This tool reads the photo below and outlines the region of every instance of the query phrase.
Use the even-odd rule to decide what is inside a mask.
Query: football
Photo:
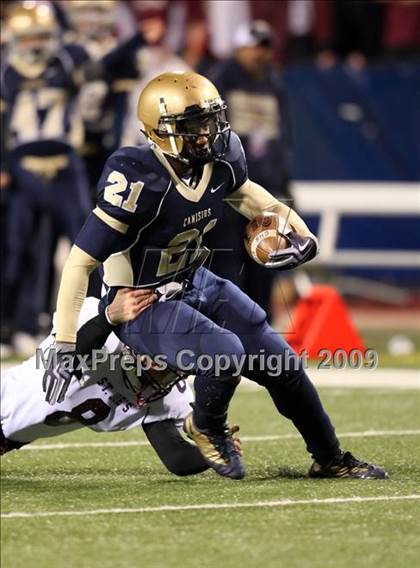
[[[257,216],[246,225],[244,240],[245,248],[252,259],[259,264],[264,265],[269,261],[269,255],[274,251],[287,248],[290,245],[286,235],[291,229],[287,220],[275,213],[271,212],[267,212]]]

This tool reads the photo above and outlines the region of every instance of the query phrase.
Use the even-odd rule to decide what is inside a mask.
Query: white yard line
[[[87,516],[115,514],[125,514],[159,512],[199,510],[249,508],[280,507],[302,505],[313,505],[374,502],[389,501],[397,501],[420,500],[420,494],[410,494],[412,495],[390,496],[362,497],[358,496],[351,497],[318,499],[296,500],[291,500],[287,499],[270,501],[263,501],[239,503],[210,503],[191,505],[167,505],[152,507],[124,508],[116,508],[75,511],[70,510],[64,511],[12,512],[1,514],[1,518],[5,519],[10,518],[26,518]]]
[[[50,450],[86,448],[136,447],[141,446],[148,446],[149,442],[142,440],[133,440],[131,441],[109,442],[64,443],[48,444],[37,444],[25,446],[21,449],[27,451]],[[389,436],[403,436],[420,435],[420,430],[371,430],[355,432],[346,432],[338,434],[338,438],[356,438]],[[300,434],[290,433],[291,434],[252,436],[241,436],[242,442],[267,442],[286,439],[301,439]]]
[[[75,443],[67,443],[45,444],[37,444],[25,446],[21,448],[21,452],[23,450],[29,451],[48,450],[75,449],[80,448],[100,448],[105,447],[109,448],[116,447],[129,447],[148,446],[150,445],[147,441],[143,440],[135,440],[131,441],[109,442],[97,442]]]
[[[390,436],[401,436],[420,435],[420,430],[366,430],[368,431],[350,432],[337,433],[338,438],[356,438]],[[301,439],[300,434],[290,433],[291,434],[258,436],[244,436],[240,439],[246,442],[264,442],[285,439]]]

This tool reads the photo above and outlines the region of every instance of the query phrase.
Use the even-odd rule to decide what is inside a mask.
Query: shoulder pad
[[[228,163],[231,169],[234,178],[233,180],[232,191],[236,190],[246,182],[248,175],[246,159],[242,144],[237,134],[232,131],[231,134],[228,149],[222,161]]]
[[[244,157],[244,151],[239,137],[233,130],[231,133],[228,149],[225,155],[224,159],[227,161],[236,161]]]
[[[107,165],[122,172],[127,174],[130,179],[133,175],[136,180],[140,178],[149,191],[160,193],[166,189],[171,176],[155,156],[148,145],[141,146],[131,146],[121,148],[115,152],[108,158]]]
[[[168,174],[148,148],[138,147],[126,147],[118,150],[109,157],[106,163],[97,187],[97,206],[112,217],[126,224],[130,225],[137,222],[139,214],[144,216],[166,190],[170,179]]]

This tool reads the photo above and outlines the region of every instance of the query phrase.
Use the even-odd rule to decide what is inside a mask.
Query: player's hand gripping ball
[[[318,248],[317,238],[313,236],[302,236],[295,232],[286,220],[277,214],[272,212],[268,212],[256,217],[246,225],[244,242],[247,252],[255,262],[268,268],[275,268],[279,270],[290,270],[310,260],[316,256]]]
[[[292,230],[286,220],[275,213],[267,212],[256,217],[248,223],[245,229],[245,236],[244,241],[246,250],[253,260],[261,265],[266,265],[270,260],[270,254],[288,248],[289,242],[286,235]]]

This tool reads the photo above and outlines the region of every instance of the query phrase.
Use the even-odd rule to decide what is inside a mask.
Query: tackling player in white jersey
[[[87,354],[97,347],[103,348],[101,356],[116,354],[97,365],[96,370],[90,370],[84,387],[77,379],[72,381],[66,398],[52,406],[46,402],[43,387],[44,364],[55,347],[55,338],[53,333],[42,342],[35,356],[4,373],[1,382],[1,426],[0,455],[41,438],[55,436],[86,427],[98,432],[107,432],[125,430],[141,426],[150,442],[167,468],[176,475],[187,475],[201,472],[208,468],[199,451],[180,435],[184,418],[191,412],[192,392],[186,381],[170,372],[148,370],[139,376],[125,368],[121,363],[125,355],[125,347],[112,332],[110,322],[121,323],[139,315],[156,297],[147,290],[135,290],[121,289],[105,315],[98,313],[98,299],[86,298],[79,319],[79,332],[82,338],[80,351]]]

